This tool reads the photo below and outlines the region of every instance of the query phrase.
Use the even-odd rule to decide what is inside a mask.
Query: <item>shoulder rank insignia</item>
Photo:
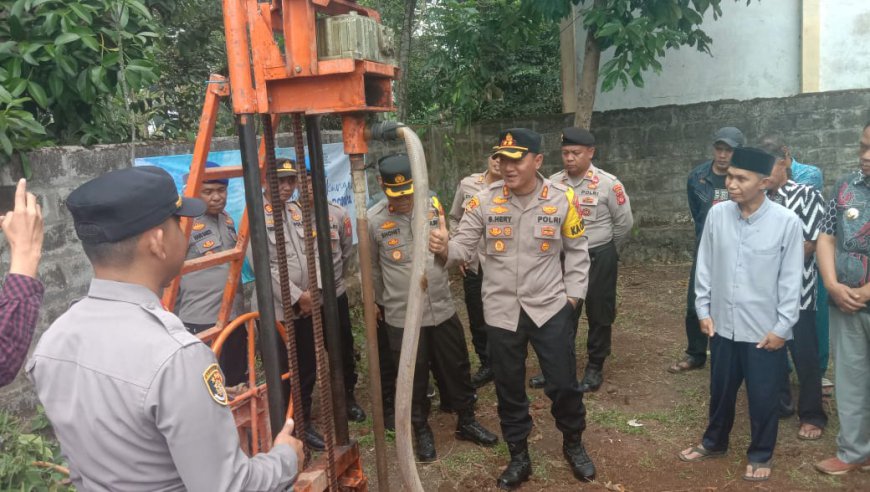
[[[392,221],[385,221],[380,227],[380,229],[385,230],[389,230],[393,229],[397,226],[396,222]]]
[[[226,225],[230,227],[234,227],[234,222],[232,218],[228,216],[227,217],[225,221]]]
[[[554,206],[544,206],[543,205],[542,210],[545,214],[551,215],[557,212],[558,211],[558,207]]]
[[[200,231],[204,229],[206,225],[202,222],[197,222],[199,221],[195,222],[192,228],[193,231]]]
[[[540,197],[541,199],[545,199],[548,197],[549,191],[549,186],[545,185],[544,185],[541,191]]]
[[[228,398],[224,384],[223,376],[217,363],[213,363],[203,372],[203,379],[209,394],[217,403],[224,406],[228,405]]]
[[[499,205],[494,207],[493,207],[489,210],[493,213],[498,214],[502,214],[506,213],[509,209],[503,206]]]

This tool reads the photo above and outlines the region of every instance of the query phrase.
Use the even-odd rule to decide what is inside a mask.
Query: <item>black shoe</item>
[[[596,473],[595,466],[584,448],[580,434],[575,434],[570,436],[566,435],[563,442],[563,454],[576,478],[583,481],[590,481],[594,480]]]
[[[603,383],[603,379],[602,370],[598,368],[588,366],[585,370],[584,376],[580,384],[580,390],[583,392],[593,392],[598,390]]]
[[[318,451],[325,451],[325,443],[323,437],[316,431],[312,425],[308,424],[303,434],[303,439],[305,443],[311,450]]]
[[[472,386],[476,389],[481,387],[485,385],[494,380],[494,374],[491,368],[486,365],[482,365],[478,370],[471,378],[471,382]]]
[[[414,433],[416,442],[416,453],[419,462],[432,462],[436,460],[436,452],[433,434],[429,425],[427,424],[414,429]]]
[[[363,409],[357,402],[353,394],[348,394],[346,398],[347,413],[347,417],[349,421],[360,423],[365,421],[367,417],[366,413]]]
[[[511,458],[507,466],[497,480],[497,484],[498,488],[506,490],[512,490],[529,479],[532,471],[531,460],[528,452],[527,441],[521,441],[507,443]]]
[[[488,447],[493,446],[498,443],[498,437],[484,427],[476,420],[472,409],[461,412],[457,422],[456,437],[461,440],[465,440],[473,442],[479,445]]]
[[[530,388],[537,389],[545,388],[544,387],[546,383],[546,379],[542,373],[540,373],[529,379],[528,383]]]

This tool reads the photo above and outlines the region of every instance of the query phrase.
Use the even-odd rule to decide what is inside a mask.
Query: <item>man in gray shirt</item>
[[[180,271],[185,259],[186,239],[179,225],[178,216],[195,217],[206,211],[202,200],[179,197],[171,176],[160,168],[145,166],[114,171],[87,182],[71,193],[66,202],[74,220],[76,232],[95,271],[88,294],[53,323],[40,340],[26,368],[70,465],[70,477],[77,490],[118,491],[201,491],[282,490],[292,483],[304,458],[301,442],[292,437],[292,420],[280,431],[270,452],[248,458],[239,447],[239,439],[220,370],[211,349],[187,331],[178,317],[162,308],[159,294]]]
[[[701,329],[711,340],[711,394],[708,425],[701,444],[682,451],[678,458],[689,463],[725,455],[734,419],[737,392],[745,379],[751,424],[751,435],[745,481],[769,480],[778,428],[778,397],[786,369],[785,342],[792,338],[792,326],[798,321],[803,269],[803,238],[801,221],[793,212],[767,199],[766,190],[773,186],[770,175],[775,160],[773,156],[757,149],[743,147],[734,149],[726,180],[730,200],[713,206],[708,213],[698,253],[695,283],[697,312]]]

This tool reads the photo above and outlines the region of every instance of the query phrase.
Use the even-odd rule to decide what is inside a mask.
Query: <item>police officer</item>
[[[355,366],[356,362],[348,297],[346,291],[345,277],[348,271],[350,258],[353,253],[353,233],[351,220],[348,213],[343,207],[332,202],[328,202],[330,244],[333,262],[334,280],[336,290],[342,349],[343,374],[346,393],[346,403],[348,419],[358,423],[366,420],[366,415],[364,411],[356,401],[354,388],[358,379]],[[302,207],[298,200],[288,204],[294,228],[298,236],[304,238],[304,225],[302,219]],[[311,180],[308,179],[308,195],[311,200],[309,207],[313,214],[313,201],[314,197]],[[306,168],[310,175],[309,163],[306,163]]]
[[[179,197],[170,174],[156,167],[136,167],[111,172],[87,182],[72,192],[66,202],[84,250],[95,272],[87,295],[53,323],[40,340],[26,369],[69,462],[72,482],[78,490],[115,490],[138,491],[169,490],[211,491],[222,490],[270,490],[284,488],[292,482],[303,459],[301,443],[290,435],[292,420],[280,431],[270,452],[249,459],[239,447],[239,438],[230,409],[221,371],[211,350],[187,331],[178,317],[162,308],[159,296],[163,288],[179,273],[185,258],[186,237],[179,226],[178,216],[197,217],[205,212],[203,201]]]
[[[540,135],[523,127],[503,131],[494,153],[498,159],[503,181],[497,181],[469,201],[458,231],[449,241],[443,228],[430,233],[430,250],[448,260],[448,264],[472,260],[478,251],[481,238],[486,242],[485,264],[487,273],[482,287],[491,366],[494,374],[502,432],[511,456],[511,461],[496,482],[500,488],[513,488],[529,478],[532,469],[526,441],[532,427],[524,381],[527,347],[530,342],[537,354],[546,380],[545,392],[552,402],[551,411],[563,436],[563,452],[576,478],[584,480],[594,480],[595,468],[582,443],[582,433],[585,428],[585,407],[576,374],[576,357],[572,342],[576,325],[572,326],[574,310],[586,295],[590,259],[578,202],[572,188],[544,179],[538,173],[543,161]],[[564,264],[559,258],[564,252]]]
[[[268,181],[264,195],[264,211],[268,242],[276,319],[284,322],[284,313],[280,283],[274,215],[283,212],[283,226],[290,294],[292,305],[293,319],[300,384],[300,388],[305,426],[303,437],[307,445],[314,450],[321,451],[325,449],[325,443],[322,436],[315,429],[311,422],[312,393],[316,382],[316,356],[313,330],[311,289],[317,288],[317,279],[310,280],[305,253],[304,236],[299,233],[293,224],[297,219],[292,211],[289,201],[296,189],[297,181],[297,172],[294,161],[287,159],[276,160],[280,204],[271,204]],[[282,371],[288,371],[286,348],[283,344],[279,344],[281,355]]]
[[[468,314],[472,343],[480,362],[478,370],[471,378],[473,387],[478,388],[493,380],[493,374],[488,361],[485,324],[481,291],[483,275],[483,268],[480,261],[485,250],[485,244],[482,244],[481,254],[477,256],[467,265],[460,266],[463,277],[464,296]],[[471,198],[494,182],[501,179],[496,159],[491,154],[488,158],[487,170],[482,173],[475,173],[462,179],[457,188],[449,215],[450,234],[456,234],[467,203]]]
[[[551,176],[550,180],[572,188],[580,203],[580,211],[585,225],[591,262],[588,295],[585,302],[589,327],[587,342],[588,361],[581,384],[581,391],[589,392],[598,390],[603,382],[602,372],[605,359],[611,352],[611,328],[616,315],[616,289],[618,253],[629,240],[633,221],[629,199],[623,184],[613,175],[595,166],[592,162],[595,151],[594,135],[582,128],[570,127],[563,129],[561,139],[561,152],[564,169]],[[575,313],[575,331],[584,305],[579,303]],[[544,387],[543,381],[533,377],[529,384],[533,387]]]
[[[414,375],[412,402],[412,425],[416,441],[418,459],[424,463],[436,460],[434,440],[428,421],[430,403],[427,397],[428,376],[430,364],[441,386],[441,397],[458,415],[456,437],[486,446],[495,445],[499,439],[476,420],[474,409],[474,392],[470,380],[470,366],[463,328],[454,308],[446,268],[429,253],[426,260],[426,273],[428,285],[422,304],[422,322]],[[377,303],[384,307],[385,325],[394,361],[398,365],[401,349],[407,299],[412,269],[412,247],[413,239],[411,227],[414,189],[409,158],[402,153],[382,158],[378,165],[387,199],[368,210],[369,232],[371,238],[373,275]],[[437,198],[433,196],[428,217],[432,228],[443,227],[443,210]]]
[[[229,262],[187,274],[181,278],[175,312],[193,335],[215,326],[221,307],[224,288],[229,272]],[[189,240],[186,259],[193,259],[236,248],[237,236],[233,220],[225,211],[228,179],[203,181],[200,191],[200,197],[206,204],[206,212],[194,220]],[[247,368],[247,338],[245,329],[236,329],[225,341],[220,358],[220,365],[226,379],[226,386],[232,387],[244,382]],[[230,315],[231,319],[241,315],[243,298],[239,280]],[[218,164],[208,161],[205,168],[218,168]]]

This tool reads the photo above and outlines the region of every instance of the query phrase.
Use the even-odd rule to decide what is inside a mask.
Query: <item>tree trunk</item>
[[[582,72],[577,93],[577,100],[575,106],[575,110],[574,125],[580,128],[590,129],[590,127],[597,87],[600,57],[600,48],[592,30],[588,30],[586,39]]]
[[[400,72],[400,77],[396,86],[397,92],[396,96],[398,109],[397,114],[399,121],[406,121],[408,114],[408,82],[410,74],[410,68],[409,63],[410,57],[412,36],[414,27],[414,18],[416,10],[417,0],[404,0],[404,16],[400,35],[399,54],[398,60]]]

